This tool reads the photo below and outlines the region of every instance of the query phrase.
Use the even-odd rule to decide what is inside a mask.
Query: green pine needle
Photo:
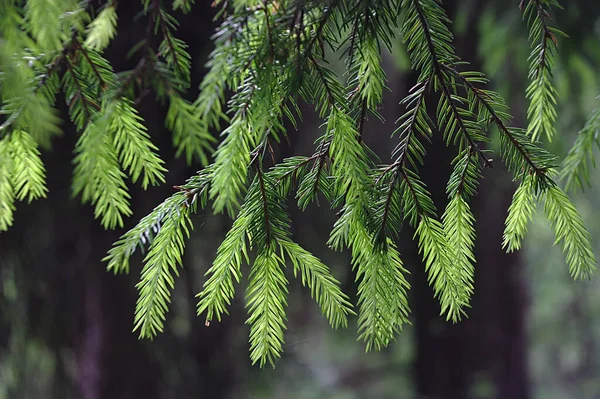
[[[10,149],[10,144],[6,138],[0,141],[0,231],[5,231],[12,225],[14,216],[15,206],[15,194],[13,184],[12,170],[13,162]]]
[[[538,141],[545,135],[550,142],[556,133],[555,124],[557,116],[555,108],[558,94],[552,83],[552,72],[558,47],[557,36],[567,36],[564,33],[550,26],[551,19],[550,8],[562,9],[557,0],[529,0],[523,11],[524,19],[526,19],[530,29],[529,38],[532,43],[533,49],[529,59],[530,65],[529,78],[531,82],[526,91],[526,96],[530,101],[527,115],[529,122],[527,133],[533,141]]]
[[[96,51],[102,51],[107,47],[116,34],[117,22],[118,17],[115,4],[110,3],[102,9],[98,15],[89,25],[86,31],[87,36],[84,45]]]
[[[149,184],[153,185],[157,185],[165,182],[164,173],[165,172],[164,163],[157,154],[158,148],[152,143],[145,127],[141,122],[143,121],[135,109],[132,101],[123,98],[113,104],[107,106],[110,114],[110,119],[108,123],[108,129],[113,135],[113,144],[118,154],[121,165],[128,173],[131,177],[134,183],[142,176],[142,186],[145,190]]]
[[[234,281],[239,283],[241,278],[241,266],[244,259],[248,263],[247,229],[251,220],[250,216],[245,212],[241,212],[234,222],[217,251],[217,256],[212,265],[208,270],[205,275],[209,277],[204,284],[203,289],[197,296],[199,299],[197,307],[197,314],[200,315],[206,311],[206,318],[207,322],[211,321],[215,318],[220,322],[223,315],[228,313],[227,307],[229,306],[235,294]]]
[[[428,277],[429,284],[433,287],[435,297],[439,300],[441,307],[440,314],[446,314],[446,319],[456,322],[466,315],[465,308],[469,306],[469,299],[472,292],[472,286],[464,281],[469,274],[468,266],[455,264],[452,256],[455,249],[450,247],[444,228],[440,222],[428,216],[421,219],[415,231],[415,236],[418,240],[419,250],[422,255]],[[463,222],[463,229],[468,222]],[[461,245],[465,246],[463,241]]]
[[[565,181],[565,186],[567,191],[571,190],[582,189],[590,185],[590,167],[595,168],[595,158],[593,152],[595,146],[600,147],[600,141],[599,137],[600,127],[600,108],[598,108],[589,117],[585,125],[580,131],[575,142],[562,163],[561,179]]]
[[[505,224],[505,228],[503,236],[503,248],[510,252],[521,249],[522,241],[527,232],[527,223],[532,220],[536,205],[536,191],[534,185],[534,179],[531,175],[525,177],[515,192],[509,209]]]
[[[14,130],[9,137],[9,144],[12,155],[12,163],[13,167],[12,176],[12,180],[16,199],[22,201],[26,198],[28,202],[38,198],[46,197],[47,189],[45,185],[45,169],[36,143],[30,135],[23,131],[19,130]]]
[[[152,338],[163,331],[163,325],[170,301],[170,292],[174,287],[174,279],[173,274],[178,275],[177,266],[182,264],[185,241],[189,237],[189,233],[192,226],[188,208],[182,208],[174,215],[166,219],[151,245],[145,258],[140,281],[136,286],[139,292],[139,297],[137,301],[134,319],[134,331],[139,331],[140,338]]]
[[[339,286],[339,283],[331,273],[328,267],[312,254],[297,244],[291,241],[285,240],[278,242],[285,254],[285,258],[289,258],[294,266],[294,278],[300,273],[302,284],[310,289],[312,298],[317,302],[328,321],[333,328],[343,327],[347,327],[348,322],[347,318],[349,314],[353,314],[352,306],[347,295],[342,292]]]
[[[567,264],[572,277],[576,279],[581,279],[590,278],[596,269],[596,261],[593,252],[590,235],[581,216],[566,194],[557,186],[551,186],[544,193],[544,210],[547,217],[555,234],[556,239],[555,243],[561,243],[562,249],[565,254]]]
[[[274,366],[275,362],[280,356],[283,350],[285,324],[286,318],[287,296],[288,292],[287,287],[288,282],[283,271],[284,261],[275,251],[273,247],[268,246],[260,249],[250,270],[249,280],[246,295],[246,305],[249,316],[246,323],[250,325],[250,357],[253,364],[258,363],[261,367],[268,363]]]
[[[73,181],[73,189],[74,195],[81,194],[82,202],[91,204],[95,206],[95,217],[100,218],[103,226],[110,229],[123,226],[123,218],[132,214],[129,201],[130,197],[125,181],[126,176],[121,170],[117,156],[117,150],[110,135],[103,129],[109,124],[100,119],[98,124],[90,122],[76,144],[74,161],[75,165]]]
[[[217,141],[209,132],[207,123],[203,116],[199,117],[196,106],[192,104],[174,92],[169,95],[169,106],[165,122],[167,128],[173,132],[173,144],[177,149],[176,156],[180,156],[184,153],[187,163],[191,165],[194,161],[199,160],[202,165],[209,165],[209,156],[213,151],[213,144]]]
[[[465,200],[462,195],[455,195],[449,202],[442,217],[444,230],[447,240],[450,253],[450,258],[454,268],[454,272],[460,280],[460,284],[464,287],[464,292],[468,304],[474,289],[474,267],[475,259],[473,251],[475,244],[475,232],[474,225],[475,219],[472,213],[469,205]],[[460,317],[459,313],[456,317]]]

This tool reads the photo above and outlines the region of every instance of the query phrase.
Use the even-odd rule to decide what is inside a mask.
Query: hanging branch
[[[551,7],[562,9],[557,0],[529,0],[526,6],[522,0],[520,7],[530,28],[529,38],[533,47],[530,57],[530,68],[528,76],[531,82],[526,91],[526,95],[530,102],[527,114],[529,121],[527,132],[531,137],[533,141],[538,141],[544,134],[550,142],[556,133],[555,125],[556,119],[556,112],[555,107],[558,95],[552,83],[552,70],[558,49],[556,34],[566,37],[564,33],[549,26],[551,21],[550,12]]]
[[[12,224],[15,200],[32,200],[46,195],[45,172],[36,143],[52,134],[58,123],[53,105],[56,91],[62,87],[69,106],[69,115],[79,134],[74,155],[73,192],[94,206],[95,217],[107,228],[121,227],[132,212],[127,181],[140,182],[143,188],[164,182],[166,169],[136,107],[152,91],[158,101],[169,103],[165,120],[178,155],[184,154],[188,163],[199,162],[203,168],[115,243],[104,260],[113,273],[129,272],[132,253],[145,250],[133,325],[142,338],[152,338],[164,329],[172,291],[192,227],[192,215],[202,208],[227,213],[234,220],[218,249],[198,297],[197,313],[206,317],[205,326],[226,316],[245,271],[249,271],[245,288],[251,361],[262,366],[275,363],[284,349],[289,281],[284,269],[289,266],[311,295],[333,328],[347,325],[353,306],[328,267],[292,239],[288,206],[293,200],[302,211],[322,195],[338,214],[326,244],[337,250],[349,249],[356,286],[358,336],[368,350],[379,350],[390,344],[409,321],[408,282],[396,241],[405,221],[414,234],[428,279],[445,319],[457,322],[465,315],[474,291],[475,219],[470,207],[483,169],[493,164],[485,147],[490,126],[500,130],[501,157],[519,185],[507,214],[503,247],[509,251],[520,248],[537,202],[544,202],[544,210],[574,278],[587,278],[596,268],[590,235],[573,203],[553,181],[556,158],[530,139],[553,130],[555,93],[550,81],[557,36],[547,11],[558,4],[555,0],[522,2],[535,44],[530,72],[530,129],[509,127],[510,111],[499,94],[481,87],[488,82],[482,73],[458,71],[465,63],[455,54],[449,18],[438,0],[382,0],[306,2],[215,0],[220,22],[196,101],[185,100],[191,81],[191,60],[186,43],[174,36],[179,24],[159,0],[141,0],[147,20],[146,38],[133,48],[142,52],[134,69],[118,76],[102,54],[116,33],[117,3],[109,0],[91,23],[87,13],[62,16],[65,6],[58,2],[45,11],[38,2],[7,3],[0,18],[11,44],[9,56],[0,48],[12,74],[0,74],[0,84],[13,75],[19,90],[2,92],[2,113],[8,116],[0,127],[0,230]],[[387,83],[381,52],[397,41],[398,24],[413,68],[418,74],[417,83],[402,102],[406,110],[398,120],[399,143],[393,148],[391,165],[376,165],[377,157],[367,146],[369,115],[378,117]],[[419,170],[426,160],[426,144],[438,132],[455,155],[447,186],[448,204],[440,216]],[[300,100],[311,104],[325,123],[313,155],[277,159],[277,146],[287,134],[288,121],[296,128],[301,119]],[[564,164],[568,181],[586,181],[597,124],[593,117]],[[346,68],[343,74],[329,67],[330,52],[340,54]],[[171,8],[188,13],[194,1],[174,0]],[[439,97],[435,117],[429,115],[426,102],[436,92]],[[24,59],[33,60],[33,68],[20,69]],[[152,47],[153,34],[161,38],[157,49]],[[264,157],[270,155],[273,166],[265,168]],[[221,132],[219,145],[211,130]]]

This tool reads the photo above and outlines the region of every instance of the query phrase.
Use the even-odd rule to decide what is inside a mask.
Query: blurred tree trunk
[[[432,297],[432,290],[428,285],[422,268],[415,268],[413,279],[415,298],[413,302],[416,320],[417,355],[415,365],[417,398],[444,399],[486,398],[503,399],[529,399],[530,393],[527,358],[525,315],[527,304],[527,288],[523,280],[523,265],[519,253],[507,254],[501,248],[505,217],[515,186],[501,164],[497,159],[497,168],[483,170],[484,178],[479,188],[479,195],[472,200],[472,207],[477,223],[475,291],[468,319],[456,324],[446,323],[439,315],[439,305]],[[452,20],[456,15],[458,6],[469,7],[465,32],[457,37],[455,44],[460,57],[470,62],[475,70],[481,70],[477,62],[477,16],[485,2],[479,1],[464,2],[446,1],[444,5]],[[451,171],[445,147],[441,140],[435,140],[429,151],[428,163],[424,169],[425,177],[441,214],[446,203],[444,188]]]

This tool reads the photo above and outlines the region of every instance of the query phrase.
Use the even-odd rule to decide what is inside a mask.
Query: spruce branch
[[[553,7],[562,9],[557,0],[529,0],[526,6],[522,7],[524,19],[526,19],[530,29],[529,39],[534,47],[530,56],[530,65],[529,78],[531,82],[526,91],[526,95],[530,102],[527,114],[529,121],[527,132],[535,142],[544,134],[550,142],[556,133],[555,124],[557,114],[555,109],[557,92],[552,83],[552,70],[558,48],[558,43],[556,35],[567,36],[564,33],[550,26],[550,9]]]
[[[498,128],[508,145],[504,151],[505,159],[509,168],[514,174],[521,173],[523,168],[525,167],[535,174],[539,186],[543,187],[545,184],[549,184],[548,170],[553,167],[555,158],[550,154],[534,143],[528,143],[523,141],[518,129],[508,127],[505,122],[508,115],[497,109],[503,107],[503,104],[496,104],[491,101],[498,96],[493,93],[486,92],[476,87],[472,81],[452,67],[447,65],[442,66],[453,75],[456,79],[460,81],[473,97],[479,107],[483,108],[489,115],[491,120]]]
[[[565,187],[567,191],[572,190],[583,189],[587,186],[590,186],[590,167],[595,168],[594,146],[600,147],[600,141],[599,137],[600,127],[600,107],[592,112],[584,126],[579,132],[575,141],[562,163],[562,168],[560,178],[565,181]]]
[[[95,208],[95,218],[101,218],[101,222],[104,227],[112,229],[123,226],[123,217],[132,215],[129,201],[130,197],[125,181],[126,176],[121,170],[117,156],[117,152],[111,137],[106,131],[108,124],[107,117],[88,123],[76,144],[74,161],[75,165],[72,187],[74,195],[81,194],[82,203],[90,202]]]
[[[348,323],[347,316],[354,313],[352,310],[352,305],[347,295],[342,292],[339,286],[340,284],[331,273],[328,267],[324,264],[316,257],[294,242],[286,240],[278,242],[286,257],[291,260],[294,268],[294,278],[300,273],[302,284],[310,289],[312,298],[317,302],[328,321],[333,328],[346,327]]]
[[[113,0],[107,2],[97,16],[88,26],[86,30],[86,39],[84,43],[84,46],[97,51],[101,51],[105,49],[116,34],[116,28],[118,16],[116,11],[117,5]]]
[[[234,222],[217,251],[217,256],[212,265],[205,274],[208,278],[204,284],[201,292],[197,294],[198,301],[197,308],[197,314],[200,315],[206,311],[206,322],[209,323],[214,319],[221,321],[223,315],[228,313],[227,309],[234,297],[235,289],[233,284],[234,280],[239,284],[241,277],[241,266],[244,258],[249,264],[247,241],[247,232],[251,216],[246,212],[242,211],[237,217]]]
[[[83,89],[82,77],[80,71],[76,69],[71,59],[67,56],[66,60],[67,74],[66,72],[63,78],[63,86],[67,94],[68,105],[71,112],[71,117],[76,126],[80,130],[84,130],[86,126],[98,110],[100,112],[100,105],[96,104],[86,90]],[[72,96],[67,92],[72,91]]]
[[[508,252],[512,252],[521,248],[521,243],[527,232],[527,223],[532,220],[535,207],[536,196],[534,175],[526,175],[515,192],[508,211],[508,215],[505,222],[505,228],[503,236],[503,248]]]
[[[568,265],[570,273],[574,279],[579,279],[590,278],[597,268],[595,258],[592,247],[590,234],[586,228],[583,219],[572,202],[571,202],[566,194],[557,186],[553,185],[544,192],[544,211],[554,231],[556,239],[555,243],[560,243]]]
[[[13,168],[13,160],[11,154],[9,141],[5,138],[0,141],[0,231],[6,231],[13,223],[15,207],[15,192],[13,184],[12,172]]]
[[[46,197],[47,191],[45,184],[45,171],[36,142],[28,133],[20,130],[14,130],[8,138],[12,161],[6,160],[9,165],[12,163],[12,182],[15,199],[22,201],[26,198],[28,202],[38,198]]]
[[[276,252],[273,243],[260,249],[250,271],[249,281],[246,296],[249,316],[246,323],[250,325],[250,350],[252,363],[264,366],[267,362],[273,365],[280,356],[283,350],[284,334],[286,317],[287,297],[288,292],[287,287],[288,282],[283,271],[284,261]]]
[[[443,10],[437,3],[430,4],[430,13],[431,19],[428,19],[420,0],[412,0],[416,15],[431,58],[431,69],[435,78],[434,87],[439,87],[442,92],[443,98],[439,109],[447,115],[443,120],[452,117],[469,146],[475,150],[486,167],[491,167],[490,161],[473,138],[474,134],[472,133],[473,127],[467,127],[468,122],[463,119],[466,110],[459,110],[454,100],[450,82],[442,70],[441,63],[446,62],[452,63],[456,58],[452,51],[451,42],[452,37],[445,27],[444,21],[447,19]],[[432,24],[436,27],[443,26],[445,29],[441,31],[436,30],[431,26]],[[452,135],[452,131],[445,131],[449,142]],[[431,35],[437,33],[436,41]],[[483,136],[476,135],[481,141]],[[442,58],[440,62],[440,54]]]
[[[134,331],[139,331],[140,338],[152,338],[163,330],[163,325],[170,300],[170,292],[174,287],[174,279],[172,274],[178,275],[177,265],[181,265],[185,243],[192,225],[189,215],[189,209],[183,207],[175,217],[167,218],[152,243],[144,260],[145,265],[141,273],[141,280],[136,286],[139,292],[134,319]]]

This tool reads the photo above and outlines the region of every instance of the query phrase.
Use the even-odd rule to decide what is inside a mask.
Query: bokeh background
[[[205,273],[231,221],[202,212],[195,219],[195,231],[187,245],[185,261],[176,285],[164,333],[152,341],[139,341],[131,331],[141,257],[133,258],[131,276],[113,276],[101,261],[109,246],[126,230],[104,231],[93,218],[93,210],[71,197],[70,185],[72,151],[77,135],[66,122],[63,136],[54,141],[53,150],[42,153],[48,170],[49,198],[18,206],[15,227],[0,235],[0,398],[163,399],[329,398],[508,399],[600,398],[600,275],[587,282],[573,282],[544,217],[536,217],[522,252],[508,255],[501,250],[503,223],[515,185],[498,160],[494,169],[487,169],[473,206],[477,219],[476,290],[468,320],[452,325],[441,319],[408,227],[402,232],[399,246],[410,271],[412,322],[389,348],[379,353],[365,353],[363,344],[357,341],[354,321],[347,330],[331,331],[300,282],[292,279],[285,353],[275,369],[250,366],[242,289],[235,298],[229,318],[206,327],[202,318],[195,315],[195,294],[201,289]],[[452,19],[457,53],[490,76],[493,87],[506,97],[518,125],[525,126],[527,103],[524,97],[530,47],[518,0],[444,1],[444,6]],[[600,105],[600,1],[564,0],[564,9],[554,15],[554,23],[570,36],[560,40],[560,56],[555,69],[555,82],[560,95],[558,129],[560,135],[548,147],[562,158],[591,110]],[[146,96],[140,110],[170,172],[165,186],[132,191],[134,216],[126,222],[131,227],[197,169],[174,157],[169,134],[163,126],[165,109]],[[402,110],[398,104],[415,79],[399,41],[393,52],[384,56],[390,91],[385,95],[384,124],[372,117],[365,131],[365,139],[385,161],[390,151],[389,137]],[[336,215],[326,207],[313,207],[302,214],[292,207],[293,233],[297,240],[328,263],[349,294],[356,292],[347,253],[331,253],[324,244]],[[198,1],[190,15],[177,15],[181,22],[179,36],[189,43],[195,70],[193,87],[197,87],[211,46],[210,38],[216,27],[209,1]],[[119,3],[118,35],[106,54],[118,72],[136,65],[124,55],[144,34],[145,20],[133,18],[142,9],[139,3],[123,1]],[[444,202],[450,159],[441,140],[433,140],[423,173],[440,209]],[[593,187],[574,197],[594,237],[595,253],[600,254],[600,172],[592,172]],[[292,146],[282,145],[279,155],[312,154],[314,139],[319,135],[321,122],[304,106],[304,121],[299,131],[289,130]]]

